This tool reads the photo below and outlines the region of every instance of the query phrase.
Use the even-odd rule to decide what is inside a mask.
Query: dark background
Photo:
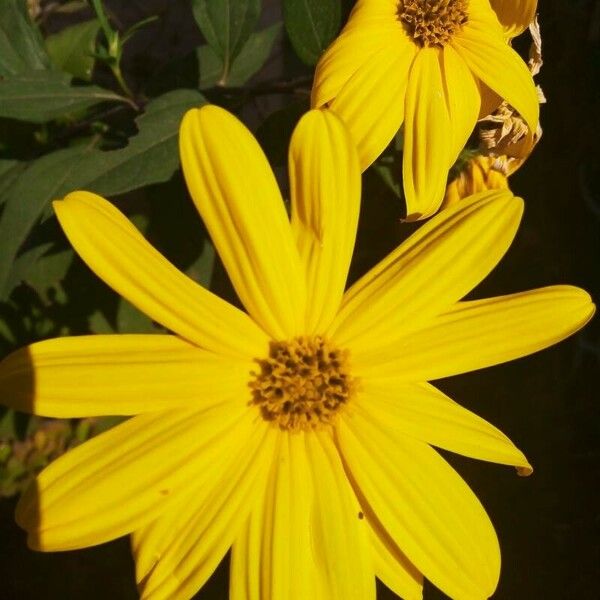
[[[550,350],[511,363],[439,382],[444,391],[500,428],[524,451],[536,470],[531,478],[517,478],[513,469],[447,456],[484,503],[497,529],[502,547],[503,566],[500,585],[494,598],[505,600],[538,599],[567,599],[594,600],[600,597],[600,418],[598,383],[600,360],[600,328],[596,319],[582,332]],[[544,45],[544,67],[538,79],[549,102],[542,109],[543,138],[529,161],[511,180],[513,191],[526,199],[526,214],[516,241],[503,262],[476,291],[474,297],[499,294],[552,284],[569,283],[585,287],[597,301],[600,296],[600,164],[597,144],[600,133],[600,3],[593,0],[540,0],[540,16]],[[84,551],[50,554],[31,553],[26,547],[24,534],[13,524],[14,500],[0,500],[0,599],[135,599],[133,565],[126,539]],[[143,15],[161,13],[161,21],[140,33],[126,61],[131,78],[152,77],[173,58],[183,58],[200,39],[185,0],[114,0],[108,3],[125,23],[138,21]],[[408,227],[398,223],[403,208],[373,173],[366,175],[354,277],[381,258],[405,236]],[[244,109],[243,118],[253,127],[271,111],[292,101],[288,96],[262,96]],[[276,51],[260,78],[269,79],[311,74]],[[223,564],[197,597],[216,600],[227,597],[227,564]],[[264,0],[264,24],[280,20],[279,1]],[[425,591],[425,600],[445,597],[429,585]],[[380,598],[389,600],[395,596],[381,587]]]

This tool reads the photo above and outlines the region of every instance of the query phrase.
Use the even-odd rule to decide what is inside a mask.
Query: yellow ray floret
[[[62,456],[43,471],[18,503],[17,516],[31,547],[46,551],[82,548],[131,533],[139,593],[144,600],[187,600],[201,588],[228,550],[232,548],[230,595],[233,600],[321,599],[326,600],[375,600],[375,577],[407,600],[422,598],[423,575],[452,598],[485,599],[495,591],[501,559],[495,530],[476,496],[433,447],[517,468],[520,474],[532,473],[526,457],[503,433],[441,393],[426,381],[493,365],[535,352],[570,335],[590,320],[595,308],[585,291],[564,285],[484,300],[461,301],[492,269],[510,246],[522,214],[522,202],[506,190],[486,192],[467,198],[437,215],[349,289],[345,289],[359,215],[360,169],[355,146],[342,121],[331,111],[312,110],[299,123],[290,145],[291,221],[263,154],[247,129],[226,111],[210,105],[187,113],[181,128],[182,165],[193,197],[247,313],[237,309],[185,277],[156,252],[113,205],[92,193],[76,192],[55,204],[59,221],[80,256],[104,281],[170,331],[154,335],[85,336],[45,341],[18,351],[0,362],[0,394],[5,405],[47,416],[128,415],[132,418]],[[438,49],[420,53],[424,79],[439,82],[439,73],[426,65],[441,60]],[[374,28],[380,22],[371,2],[357,4]],[[460,114],[461,97],[452,97],[452,110]],[[459,51],[441,57],[456,63]],[[438,110],[431,102],[424,115]]]
[[[409,219],[419,219],[434,215],[442,202],[448,173],[473,130],[481,110],[489,114],[503,98],[520,113],[532,133],[536,130],[539,116],[538,100],[532,77],[525,63],[507,43],[502,27],[488,0],[358,0],[343,31],[322,56],[317,66],[312,94],[313,107],[328,107],[345,121],[358,148],[361,167],[365,170],[382,152],[402,125],[404,136],[403,161],[403,181]],[[504,4],[527,5],[527,15],[531,10],[530,2],[515,2],[502,3],[502,16],[516,17]]]
[[[518,35],[524,31],[534,20],[537,9],[537,0],[490,0],[490,4],[496,13],[508,37],[513,37]]]

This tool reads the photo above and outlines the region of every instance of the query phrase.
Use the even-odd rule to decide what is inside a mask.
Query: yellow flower
[[[478,117],[490,114],[504,98],[522,115],[532,133],[536,131],[539,114],[538,99],[532,77],[525,63],[507,43],[501,25],[487,0],[358,0],[343,31],[323,55],[317,66],[312,95],[313,107],[328,106],[346,122],[358,147],[361,166],[364,170],[380,155],[404,122],[403,182],[409,220],[432,216],[442,203],[448,172],[473,130]]]
[[[535,352],[573,333],[591,317],[594,307],[585,291],[565,285],[483,300],[459,301],[495,267],[515,236],[523,203],[507,192],[481,194],[441,212],[344,293],[359,215],[360,175],[357,153],[341,121],[328,111],[311,111],[298,125],[290,147],[291,224],[264,154],[248,130],[223,109],[207,106],[187,113],[181,128],[181,156],[187,184],[247,314],[189,280],[154,249],[112,204],[92,194],[77,191],[54,205],[61,225],[80,256],[105,282],[172,333],[161,335],[103,335],[63,338],[36,343],[6,358],[0,365],[0,388],[7,405],[58,418],[108,414],[137,415],[64,455],[48,467],[18,504],[17,520],[27,531],[30,546],[42,550],[64,550],[98,544],[131,532],[140,593],[145,600],[192,598],[232,546],[230,592],[232,600],[284,599],[375,600],[375,575],[406,600],[421,598],[422,573],[453,598],[486,598],[495,591],[500,565],[498,542],[488,515],[464,481],[431,446],[531,472],[525,456],[496,428],[458,405],[426,381],[478,369]]]
[[[496,13],[507,37],[514,37],[522,33],[533,21],[535,17],[537,9],[537,0],[490,0],[491,6]]]
[[[442,207],[447,207],[476,193],[492,190],[509,189],[507,168],[509,164],[507,157],[496,157],[481,155],[477,155],[467,161],[458,174],[447,186]]]

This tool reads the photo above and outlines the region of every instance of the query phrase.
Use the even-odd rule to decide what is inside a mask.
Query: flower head
[[[360,172],[356,151],[342,122],[330,111],[310,111],[297,126],[290,148],[291,222],[263,152],[245,127],[222,109],[210,105],[187,113],[181,128],[181,157],[187,183],[246,313],[189,280],[155,250],[112,204],[92,194],[77,191],[54,205],[61,225],[78,253],[103,280],[172,333],[161,335],[105,335],[62,338],[33,344],[0,362],[0,388],[7,405],[58,418],[105,414],[137,415],[66,454],[46,468],[18,504],[17,520],[28,532],[30,546],[44,550],[64,550],[97,544],[131,532],[140,594],[146,599],[192,598],[232,546],[230,596],[233,600],[294,598],[375,599],[375,575],[405,599],[421,598],[422,573],[453,598],[483,598],[493,594],[499,575],[500,555],[494,527],[473,492],[432,446],[531,472],[526,457],[496,428],[458,405],[426,381],[492,365],[542,349],[576,331],[595,310],[586,292],[564,285],[484,300],[460,301],[494,267],[513,240],[523,205],[507,191],[480,194],[441,212],[345,292],[359,214]]]
[[[409,220],[432,216],[442,203],[448,172],[473,130],[478,118],[490,114],[504,99],[520,113],[532,133],[536,131],[539,114],[538,100],[532,77],[525,63],[507,43],[502,27],[488,0],[358,0],[343,31],[321,58],[317,67],[312,95],[313,107],[329,107],[345,121],[359,150],[361,168],[366,169],[380,154],[404,123],[403,180]]]

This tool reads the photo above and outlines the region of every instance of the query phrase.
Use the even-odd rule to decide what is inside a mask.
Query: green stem
[[[218,85],[221,86],[225,86],[229,77],[230,65],[229,57],[227,57],[224,62],[223,70],[219,82],[218,80]]]
[[[92,4],[105,36],[108,44],[110,44],[114,33],[113,29],[111,27],[103,7],[101,0],[92,0]]]
[[[127,97],[133,101],[134,96],[130,88],[124,78],[119,63],[115,63],[117,64],[111,65],[111,69],[116,80],[123,91]],[[134,105],[137,109],[137,104],[136,106],[134,102]]]

